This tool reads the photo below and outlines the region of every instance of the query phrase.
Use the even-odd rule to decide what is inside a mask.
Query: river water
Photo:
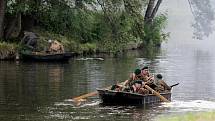
[[[169,20],[166,31],[171,32],[168,42],[162,44],[161,49],[151,49],[150,52],[145,50],[133,51],[114,57],[99,55],[105,60],[88,58],[76,58],[72,59],[67,63],[44,63],[16,62],[0,61],[0,119],[3,121],[21,120],[34,121],[71,121],[86,121],[84,120],[93,121],[129,121],[133,120],[138,121],[146,121],[157,120],[157,117],[182,114],[189,112],[210,111],[215,109],[215,55],[214,51],[215,41],[214,43],[215,35],[213,31],[214,27],[214,8],[215,2],[207,0],[204,2],[200,0],[190,0],[190,4],[185,0],[171,0],[165,1],[162,5],[162,10],[167,11]],[[173,88],[172,102],[168,104],[164,103],[147,107],[123,106],[101,106],[99,97],[91,97],[78,106],[73,103],[71,98],[83,94],[94,91],[96,88],[105,87],[117,82],[124,81],[135,68],[140,68],[145,65],[149,65],[151,73],[159,73],[163,74],[164,78],[169,85],[179,82],[181,84]]]

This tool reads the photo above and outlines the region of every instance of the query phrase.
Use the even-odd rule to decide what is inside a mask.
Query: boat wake
[[[65,106],[80,107],[86,107],[95,106],[100,104],[100,101],[85,101],[75,102],[75,101],[71,99],[67,99],[67,100],[62,101],[64,102],[57,102],[53,105],[58,106]]]
[[[101,58],[79,58],[75,60],[80,60],[84,61],[89,60],[98,60],[103,61],[105,59]]]
[[[164,104],[159,107],[171,108],[171,111],[179,112],[190,111],[202,111],[215,110],[215,102],[211,101],[199,100],[193,100],[189,101],[174,101],[170,103],[162,103]]]

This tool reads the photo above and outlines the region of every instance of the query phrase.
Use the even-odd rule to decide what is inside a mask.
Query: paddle
[[[92,92],[89,93],[85,94],[84,94],[80,96],[73,98],[71,99],[74,100],[76,102],[81,101],[83,99],[93,96],[97,95],[99,93],[96,91]],[[120,85],[124,83],[125,82],[122,82],[118,84],[116,85]],[[113,86],[109,86],[107,87],[105,88],[107,89],[111,87]]]
[[[169,87],[171,88],[175,86],[179,85],[179,83],[177,83],[172,85]]]
[[[82,95],[74,98],[72,98],[72,100],[77,101],[81,101],[79,100],[84,99],[88,97],[97,95],[97,91],[93,91],[95,92],[92,92],[85,94]]]
[[[168,100],[157,92],[147,85],[144,85],[145,87],[146,88],[158,97],[164,102],[171,102]]]

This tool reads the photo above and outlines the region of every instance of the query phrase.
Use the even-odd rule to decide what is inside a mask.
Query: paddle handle
[[[157,92],[147,85],[145,85],[145,89],[146,88],[150,91],[157,96],[164,102],[171,102]]]
[[[80,100],[88,97],[97,95],[97,91],[96,91],[82,95],[78,97],[73,98],[73,100],[78,101]]]
[[[75,101],[79,101],[79,100],[87,98],[88,97],[95,96],[99,93],[96,91],[92,92],[76,97],[74,98],[71,98]],[[120,85],[124,83],[125,82],[122,82],[117,85]],[[108,89],[112,86],[108,86],[108,87],[105,88]]]
[[[177,84],[174,84],[170,86],[171,88],[175,86],[179,85],[179,83],[175,83]]]

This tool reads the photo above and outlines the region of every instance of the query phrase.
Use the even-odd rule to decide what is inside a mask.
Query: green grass
[[[0,59],[7,59],[14,58],[15,55],[17,50],[17,45],[13,43],[0,42]]]
[[[215,112],[202,112],[200,113],[188,113],[184,115],[180,115],[168,117],[164,117],[164,116],[162,117],[158,117],[160,118],[156,121],[215,121]]]

